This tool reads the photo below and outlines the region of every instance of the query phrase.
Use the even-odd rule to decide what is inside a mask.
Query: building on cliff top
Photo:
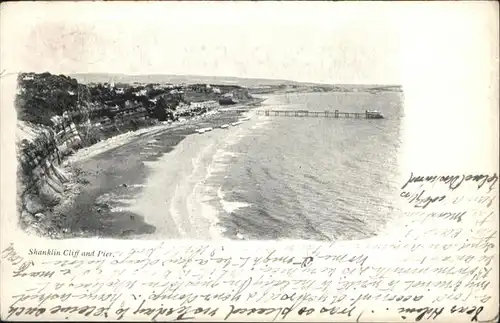
[[[194,102],[191,103],[190,106],[191,109],[198,109],[205,108],[209,110],[219,107],[219,103],[215,101],[211,100],[210,101]]]
[[[139,91],[134,93],[136,97],[137,96],[146,96],[147,94],[147,89],[143,89]]]

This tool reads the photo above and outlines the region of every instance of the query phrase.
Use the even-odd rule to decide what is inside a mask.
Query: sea
[[[221,235],[228,238],[247,240],[275,240],[298,239],[330,241],[360,239],[376,236],[398,212],[396,203],[399,185],[398,157],[401,146],[401,130],[403,114],[402,92],[319,92],[315,93],[291,93],[261,96],[266,99],[260,109],[360,112],[367,110],[378,110],[384,114],[385,119],[368,119],[308,117],[261,116],[250,113],[251,120],[227,137],[212,158],[203,185],[204,189],[199,198],[215,212],[216,225]]]

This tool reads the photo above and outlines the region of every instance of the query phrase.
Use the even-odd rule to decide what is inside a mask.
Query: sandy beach
[[[209,113],[205,115],[169,125],[160,125],[133,132],[125,133],[79,151],[65,161],[63,165],[69,173],[73,174],[76,181],[73,185],[72,193],[75,197],[72,202],[56,207],[53,212],[59,214],[58,225],[73,236],[128,237],[144,239],[172,238],[181,239],[216,239],[222,235],[215,225],[217,220],[209,204],[199,200],[204,196],[204,180],[215,156],[229,136],[237,136],[238,129],[245,126],[246,121],[241,124],[224,129],[220,128],[221,125],[234,123],[243,117],[241,112],[224,111]],[[202,134],[195,133],[197,129],[210,127],[215,129]]]

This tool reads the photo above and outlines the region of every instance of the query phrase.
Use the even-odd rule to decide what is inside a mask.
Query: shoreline
[[[140,212],[130,207],[130,202],[147,188],[147,183],[152,173],[151,166],[173,151],[187,137],[197,135],[195,129],[203,127],[218,127],[223,124],[235,122],[244,112],[222,112],[218,109],[183,121],[165,125],[157,125],[118,135],[78,151],[73,155],[68,157],[61,165],[70,176],[70,182],[66,185],[65,198],[62,203],[52,209],[53,214],[49,224],[40,235],[60,239],[83,237],[122,238],[141,236],[147,238],[157,231],[157,227],[150,224]],[[256,98],[247,102],[229,106],[228,108],[251,110],[261,105],[265,98]],[[169,223],[173,230],[164,233],[171,238],[178,237],[174,232],[175,224]],[[168,171],[169,166],[164,164]]]
[[[229,122],[238,119],[244,121],[237,126],[226,129],[214,129],[208,133],[188,137],[177,145],[175,149],[150,165],[151,172],[144,189],[135,199],[128,201],[131,207],[127,209],[144,217],[145,221],[155,226],[158,230],[150,236],[160,239],[171,238],[195,240],[209,238],[213,240],[227,239],[234,236],[218,223],[223,223],[219,216],[227,212],[222,202],[233,204],[233,202],[221,201],[217,177],[222,175],[234,154],[230,152],[231,146],[238,142],[245,132],[254,127],[253,121],[242,119],[240,114],[235,114],[235,118]],[[245,114],[252,113],[250,109]],[[149,237],[143,234],[144,239]]]

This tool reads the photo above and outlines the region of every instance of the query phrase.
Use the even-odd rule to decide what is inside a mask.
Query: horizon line
[[[309,81],[299,81],[290,79],[261,77],[252,77],[221,75],[215,75],[193,74],[167,74],[157,73],[145,74],[123,73],[117,73],[95,72],[79,72],[75,73],[71,73],[66,75],[87,75],[91,74],[108,75],[135,76],[160,76],[193,77],[205,77],[224,78],[228,79],[230,78],[244,80],[256,80],[275,81],[295,83],[303,84],[326,85],[333,85],[331,86],[340,85],[373,85],[396,86],[403,86],[402,84],[394,83],[329,83]]]
[[[331,83],[308,81],[301,81],[289,79],[276,78],[276,79],[265,77],[252,77],[230,76],[195,74],[166,74],[161,73],[141,74],[127,73],[105,72],[85,72],[63,73],[56,73],[48,71],[43,72],[18,72],[21,73],[30,73],[41,74],[47,72],[56,75],[81,76],[90,75],[113,76],[117,76],[146,77],[150,76],[167,77],[205,77],[227,79],[250,80],[256,80],[280,82],[323,86],[352,85],[368,85],[387,86],[402,87],[402,84],[392,83]]]

